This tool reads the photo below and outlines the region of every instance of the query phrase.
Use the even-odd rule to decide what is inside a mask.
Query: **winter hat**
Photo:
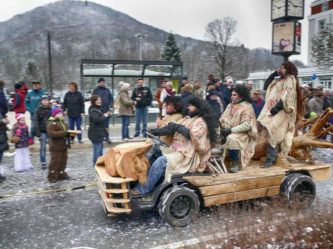
[[[121,81],[119,84],[120,86],[120,90],[123,91],[128,91],[130,89],[130,85],[131,84],[127,83]]]
[[[44,95],[41,97],[41,101],[44,99],[48,99],[50,98],[46,95]]]
[[[98,80],[98,84],[99,83],[103,81],[105,82],[105,79],[103,78],[99,78]]]
[[[20,89],[21,88],[21,84],[19,83],[17,83],[14,85],[15,89]]]
[[[58,113],[62,113],[63,112],[62,109],[58,108],[54,109],[51,111],[52,118],[53,117],[55,117]]]
[[[21,113],[17,113],[15,116],[15,117],[18,122],[21,118],[25,118],[25,115]]]

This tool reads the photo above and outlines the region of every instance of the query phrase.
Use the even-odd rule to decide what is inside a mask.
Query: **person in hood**
[[[27,89],[25,84],[23,83],[25,82],[18,82],[20,83],[16,83],[14,87],[15,87],[15,94],[13,100],[12,99],[13,110],[16,114],[19,113],[23,113],[23,115],[26,111],[25,100],[27,93]]]

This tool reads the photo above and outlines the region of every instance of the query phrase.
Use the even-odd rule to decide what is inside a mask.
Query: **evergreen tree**
[[[317,64],[317,66],[329,68],[333,65],[333,24],[328,24],[324,29],[320,31],[318,35],[313,37],[312,40],[312,57],[313,55],[312,61]]]
[[[26,71],[26,77],[29,82],[38,81],[42,80],[41,79],[41,73],[36,63],[33,59],[29,59],[27,62]]]
[[[171,33],[170,33],[166,41],[165,45],[162,50],[161,57],[163,60],[168,61],[181,61],[181,55],[178,47],[177,46],[174,35]]]

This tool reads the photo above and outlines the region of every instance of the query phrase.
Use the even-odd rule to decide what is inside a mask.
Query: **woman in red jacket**
[[[16,114],[18,113],[22,113],[24,114],[26,112],[25,99],[27,93],[27,89],[24,83],[22,84],[21,82],[15,84],[15,95],[12,102],[13,104],[13,110]]]

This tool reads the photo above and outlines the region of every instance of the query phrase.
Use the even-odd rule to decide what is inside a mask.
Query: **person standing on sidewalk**
[[[68,175],[65,171],[68,155],[68,150],[67,139],[69,136],[68,129],[68,125],[64,122],[64,118],[63,111],[59,108],[60,109],[55,109],[51,112],[51,116],[48,121],[47,127],[47,131],[49,138],[50,163],[49,164],[48,181],[53,184],[59,180],[65,180],[70,179]]]
[[[27,92],[27,89],[23,87],[21,83],[16,83],[14,87],[15,87],[15,93],[14,97],[12,101],[13,106],[13,110],[16,114],[19,113],[23,113],[23,115],[26,111],[25,100]]]
[[[8,150],[9,148],[7,133],[8,127],[7,129],[7,124],[9,124],[9,120],[7,118],[3,117],[1,113],[0,114],[0,166],[1,164],[1,163],[4,151]],[[4,181],[6,178],[1,173],[1,166],[0,168],[0,182]]]
[[[30,91],[28,93],[26,97],[25,102],[26,107],[30,114],[31,122],[31,136],[34,137],[34,133],[35,127],[34,123],[33,116],[38,106],[43,95],[45,95],[45,91],[41,88],[41,83],[38,81],[33,81],[32,84],[32,88],[34,88]]]
[[[93,93],[94,95],[98,95],[101,99],[102,100],[101,107],[101,111],[104,113],[109,113],[110,111],[113,107],[113,99],[112,95],[110,91],[106,86],[104,78],[100,78],[98,81],[98,85],[97,88],[94,89]],[[108,142],[110,144],[112,143],[109,137],[109,128],[110,114],[106,120],[105,118],[104,125],[105,130],[104,135],[104,141]]]
[[[46,145],[48,140],[47,129],[47,122],[51,115],[51,107],[48,96],[44,95],[41,99],[41,103],[38,107],[34,115],[35,133],[35,135],[39,138],[40,142],[40,160],[42,169],[46,169],[47,165],[46,160]]]
[[[11,134],[19,139],[15,142],[15,151],[14,164],[14,168],[16,172],[21,172],[26,171],[32,169],[32,166],[30,158],[28,146],[32,144],[32,138],[29,137],[29,130],[27,125],[25,121],[25,116],[21,113],[17,113],[16,116],[17,123],[13,126]]]
[[[144,81],[143,79],[139,79],[138,78],[136,87],[133,92],[131,98],[134,101],[136,101],[135,110],[136,116],[136,120],[135,133],[134,137],[138,137],[140,134],[140,124],[142,120],[142,124],[143,122],[142,133],[143,137],[146,137],[147,124],[148,106],[150,106],[152,101],[152,95],[150,90],[149,87],[144,86]]]
[[[103,113],[102,110],[102,102],[101,98],[97,95],[92,95],[91,100],[91,105],[89,108],[89,120],[88,137],[91,142],[92,142],[93,146],[93,164],[94,166],[99,156],[103,155],[103,140],[105,132],[104,123],[105,125],[105,120],[109,118],[110,114],[110,112]]]
[[[82,116],[84,115],[85,106],[84,108],[84,99],[80,91],[78,91],[78,87],[77,83],[73,82],[72,82],[68,84],[68,86],[69,91],[64,95],[63,109],[68,116],[69,124],[69,129],[74,130],[75,125],[77,129],[81,131]],[[82,135],[80,132],[78,135],[78,141],[81,145],[82,143]],[[74,141],[74,137],[71,138],[71,143],[75,142]]]
[[[131,100],[130,95],[129,97],[130,84],[128,83],[121,82],[120,85],[120,92],[117,98],[116,102],[119,102],[119,115],[121,116],[122,122],[122,140],[128,140],[130,137],[129,132],[130,116],[133,116],[133,106],[135,105],[135,101]]]

